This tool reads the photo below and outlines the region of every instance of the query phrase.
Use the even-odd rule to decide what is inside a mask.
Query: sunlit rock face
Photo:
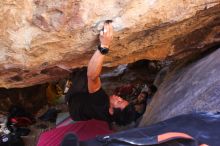
[[[141,126],[152,124],[175,116],[184,114],[188,113],[203,112],[220,112],[220,75],[219,77],[220,71],[220,48],[214,52],[206,57],[196,61],[184,63],[180,66],[178,66],[166,76],[163,82],[159,87],[158,91],[153,98],[150,104],[148,105],[140,125]]]
[[[65,0],[1,0],[0,6],[0,87],[10,88],[19,87],[24,87],[42,83],[60,78],[67,75],[70,69],[87,65],[89,59],[96,48],[98,41],[98,35],[104,21],[108,19],[113,20],[113,25],[115,31],[110,53],[106,58],[105,66],[114,66],[133,62],[141,59],[158,60],[163,60],[167,58],[179,59],[194,53],[205,50],[216,44],[220,43],[220,1],[216,0],[143,0]]]

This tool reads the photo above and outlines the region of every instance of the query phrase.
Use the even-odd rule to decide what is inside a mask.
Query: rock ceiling
[[[113,24],[115,32],[113,41],[109,55],[106,57],[105,66],[114,66],[133,62],[141,59],[158,60],[164,60],[168,58],[176,59],[180,59],[194,53],[206,50],[216,45],[220,44],[220,0],[115,0],[25,0],[5,0],[0,2],[0,75],[0,87],[11,88],[19,88],[42,83],[60,78],[67,75],[71,69],[78,67],[87,65],[88,62],[98,43],[98,35],[104,21],[108,19],[113,20]]]

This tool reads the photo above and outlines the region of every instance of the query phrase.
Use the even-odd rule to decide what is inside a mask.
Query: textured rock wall
[[[67,75],[69,69],[87,65],[88,61],[95,49],[98,41],[98,34],[102,26],[104,20],[109,19],[114,20],[115,35],[111,50],[106,60],[105,66],[114,66],[131,62],[142,59],[159,60],[163,60],[169,57],[173,57],[177,59],[184,57],[196,52],[205,50],[214,45],[219,44],[220,40],[220,1],[218,0],[129,0],[91,0],[1,0],[0,6],[0,87],[12,88],[17,87],[24,87],[42,83],[60,78]]]
[[[153,98],[151,103],[147,108],[140,124],[140,126],[152,124],[179,115],[188,113],[201,112],[220,112],[220,75],[219,77],[220,71],[220,48],[208,56],[200,60],[189,63],[183,67],[178,67],[168,74],[163,82],[160,86],[157,92]]]

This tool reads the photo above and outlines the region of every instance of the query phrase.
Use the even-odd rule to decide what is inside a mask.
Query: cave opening
[[[10,107],[14,105],[18,105],[35,114],[44,106],[57,104],[56,101],[53,103],[46,97],[51,93],[47,93],[48,88],[51,88],[52,92],[50,96],[57,96],[55,97],[48,97],[51,98],[59,98],[63,94],[67,79],[70,77],[68,76],[64,77],[64,78],[46,83],[22,88],[14,88],[10,89],[0,88],[0,111],[3,115],[6,114]],[[156,76],[161,69],[166,67],[170,65],[172,61],[156,61],[144,60],[140,60],[133,63],[128,64],[120,65],[116,67],[104,67],[101,75],[102,85],[108,94],[112,94],[114,89],[125,84],[140,84],[144,83],[149,85],[154,83]]]

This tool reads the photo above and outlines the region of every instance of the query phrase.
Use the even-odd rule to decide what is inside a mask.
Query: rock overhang
[[[20,88],[43,83],[61,78],[67,76],[70,70],[82,66],[86,66],[98,43],[98,35],[104,21],[108,19],[113,20],[113,24],[115,31],[114,38],[109,55],[106,56],[105,66],[114,66],[133,62],[141,59],[158,60],[164,60],[167,58],[180,59],[188,56],[194,53],[203,51],[212,47],[212,46],[220,44],[220,2],[214,0],[182,1],[175,0],[157,1],[152,1],[130,0],[122,1],[118,0],[114,1],[110,0],[104,1],[98,0],[94,1],[84,0],[80,1],[76,0],[70,0],[64,1],[58,0],[54,1],[50,0],[23,0],[17,1],[13,0],[0,2],[1,19],[0,30],[0,46],[1,50],[0,61],[0,86],[7,88]]]

